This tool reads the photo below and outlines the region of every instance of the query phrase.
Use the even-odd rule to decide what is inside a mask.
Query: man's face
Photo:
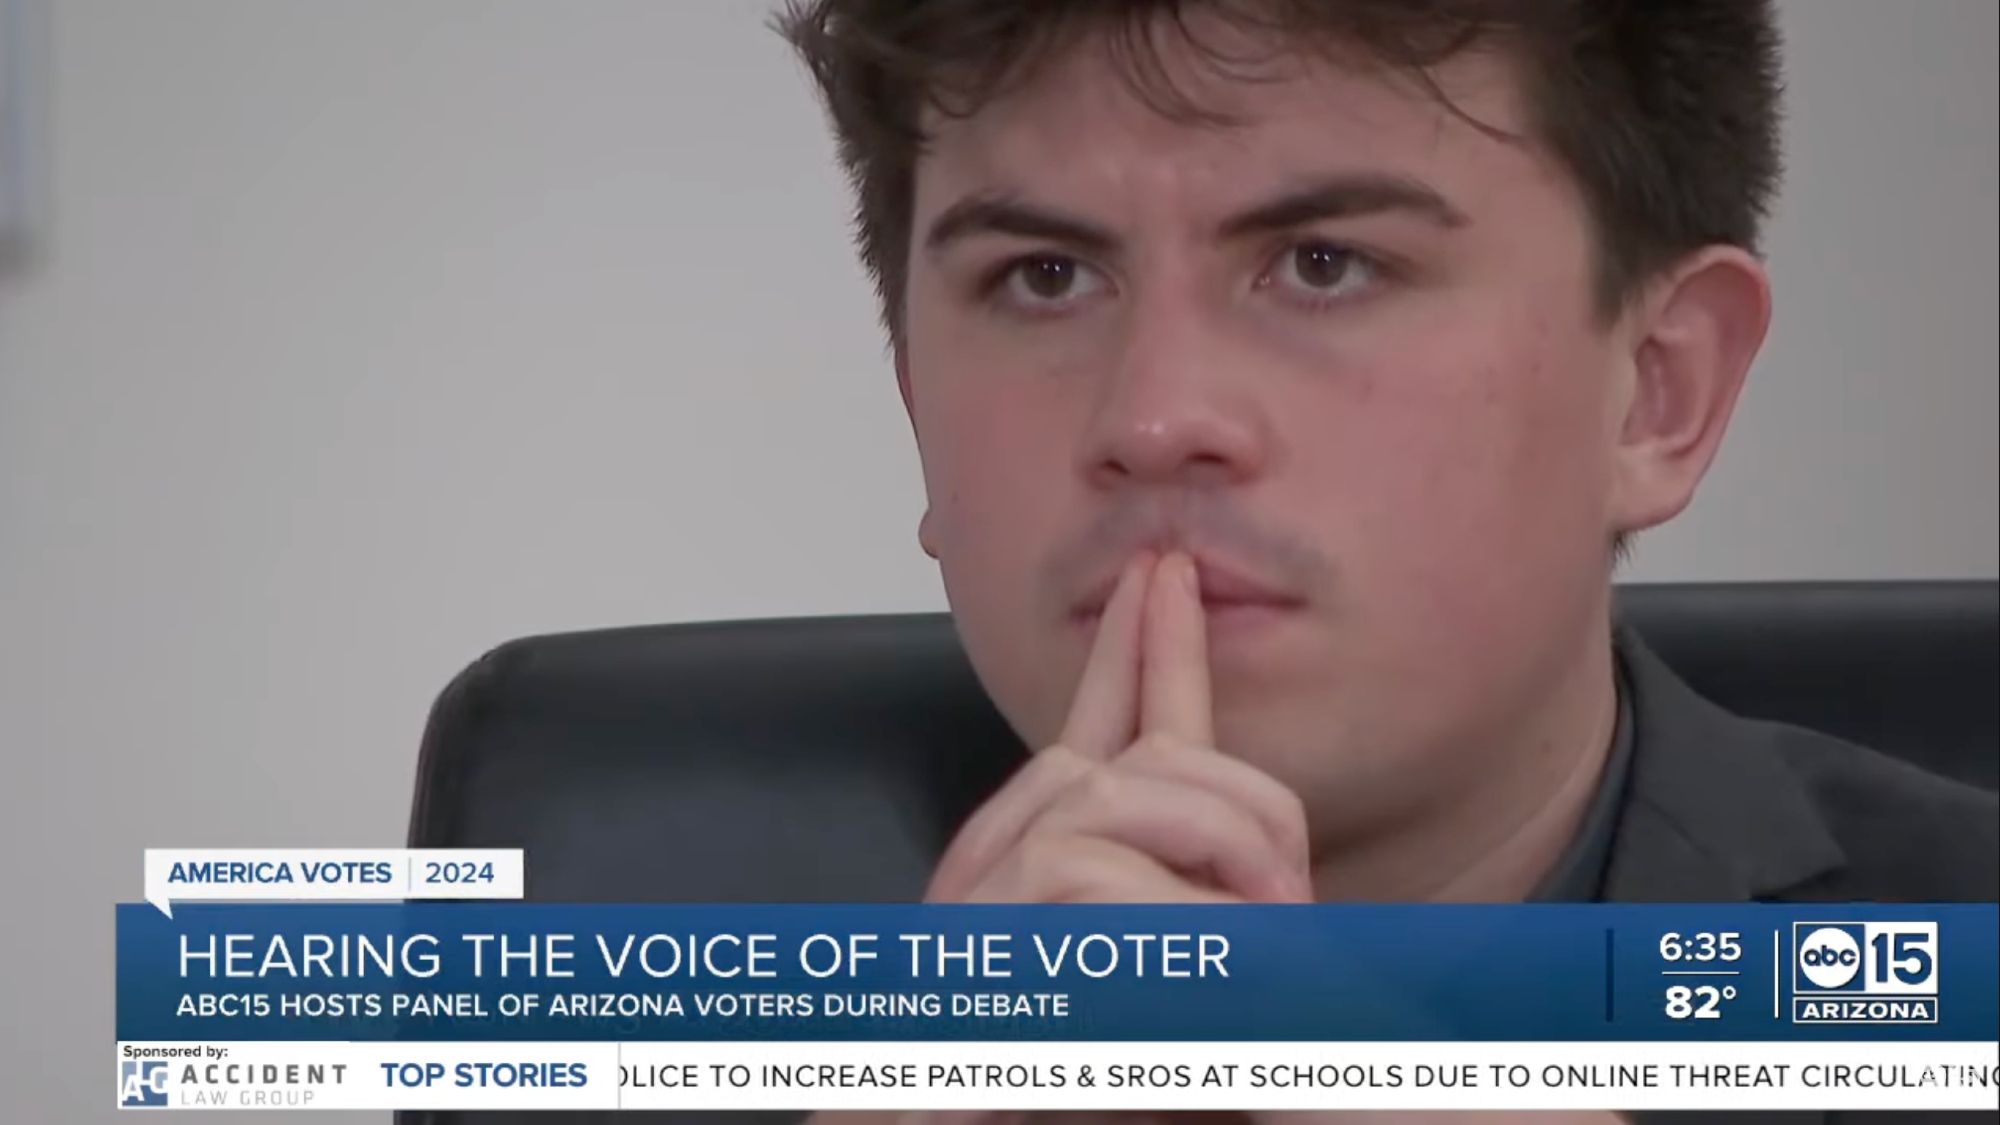
[[[930,507],[923,526],[970,656],[999,707],[1032,746],[1055,738],[1094,631],[1094,612],[1125,560],[1142,547],[1188,549],[1202,571],[1220,748],[1270,771],[1337,824],[1390,814],[1461,774],[1487,742],[1532,727],[1553,686],[1572,676],[1603,623],[1614,449],[1630,387],[1630,349],[1595,315],[1591,234],[1577,189],[1534,143],[1489,135],[1402,75],[1298,58],[1259,81],[1229,80],[1179,47],[1163,49],[1176,88],[1228,122],[1170,120],[1134,91],[1098,40],[1084,40],[970,118],[933,121],[934,143],[919,163],[900,369],[922,456]],[[1467,54],[1436,74],[1458,111],[1519,138],[1530,132],[1514,77],[1501,60]]]

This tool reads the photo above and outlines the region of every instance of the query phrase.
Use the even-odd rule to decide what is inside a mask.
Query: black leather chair
[[[809,901],[909,899],[920,893],[931,863],[965,815],[1017,764],[1023,750],[981,691],[945,615],[789,619],[638,627],[532,638],[504,644],[464,671],[439,698],[423,741],[410,835],[412,847],[526,847],[528,897],[556,901]],[[2000,587],[1992,582],[1658,585],[1622,588],[1620,614],[1697,690],[1741,713],[1802,724],[1852,739],[1992,790],[2000,779]]]
[[[439,698],[423,740],[410,835],[412,847],[525,847],[527,897],[547,901],[857,901],[914,899],[957,824],[1019,761],[1023,751],[981,691],[945,615],[772,620],[641,627],[523,639],[499,647],[462,673]],[[1697,690],[1741,713],[1818,727],[1991,790],[2000,768],[2000,588],[1994,582],[1625,586],[1619,612]],[[402,1114],[409,1125],[475,1125],[515,1119],[511,1113]]]

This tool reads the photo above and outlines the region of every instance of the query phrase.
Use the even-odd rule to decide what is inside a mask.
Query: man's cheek
[[[931,518],[936,534],[948,590],[955,611],[971,613],[977,621],[1034,618],[1036,558],[1047,551],[1046,483],[1038,482],[1031,463],[1022,463],[1023,451],[1010,452],[983,435],[970,435],[952,444],[931,484]]]
[[[1061,593],[1050,589],[1043,573],[1045,561],[1062,538],[1056,497],[1060,483],[1036,477],[1025,464],[1011,474],[1007,469],[1022,456],[1019,450],[981,449],[976,442],[959,447],[966,460],[934,503],[933,518],[940,530],[940,565],[958,632],[989,694],[1022,736],[1038,744],[1054,738],[1081,656],[1062,614]]]
[[[1405,630],[1425,630],[1434,623],[1457,622],[1456,631],[1504,627],[1502,621],[1528,592],[1521,588],[1548,549],[1547,530],[1559,517],[1548,506],[1567,503],[1553,491],[1534,450],[1506,433],[1519,422],[1492,411],[1475,391],[1461,394],[1383,395],[1364,426],[1344,427],[1344,440],[1323,445],[1325,459],[1314,471],[1322,481],[1340,482],[1320,494],[1321,519],[1335,535],[1336,595],[1347,611],[1378,619],[1385,615],[1402,620]]]
[[[1044,745],[1055,737],[1073,674],[1062,624],[1038,600],[1033,554],[1025,549],[1027,537],[1007,534],[1000,518],[971,518],[943,558],[941,568],[957,632],[987,693],[1018,733],[1033,745]]]
[[[1404,497],[1401,519],[1385,514],[1373,537],[1383,549],[1369,560],[1373,573],[1360,596],[1377,595],[1383,610],[1396,616],[1397,636],[1387,642],[1404,650],[1406,657],[1436,668],[1490,669],[1525,659],[1536,638],[1564,632],[1567,618],[1578,611],[1577,590],[1602,579],[1593,545],[1589,488],[1578,467],[1559,465],[1526,446],[1503,440],[1488,446],[1478,455],[1429,475],[1421,492]]]
[[[1045,456],[1026,441],[1010,442],[999,436],[1006,430],[998,425],[983,427],[972,424],[953,428],[939,454],[940,465],[931,482],[932,506],[940,507],[955,540],[987,552],[1010,546],[1025,549],[1019,540],[1038,534],[1038,511],[1053,484],[1043,472]]]

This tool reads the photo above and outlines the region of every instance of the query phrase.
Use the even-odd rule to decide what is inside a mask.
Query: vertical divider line
[[[1780,942],[1782,933],[1774,929],[1773,938],[1773,959],[1772,963],[1773,989],[1772,1016],[1774,1020],[1782,1019],[1780,1008],[1781,977],[1780,975],[1782,959]]]
[[[1604,932],[1604,970],[1605,978],[1604,1017],[1606,1023],[1612,1023],[1614,1018],[1614,930],[1608,926]]]

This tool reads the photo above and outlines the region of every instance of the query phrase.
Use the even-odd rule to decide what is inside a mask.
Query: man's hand
[[[934,902],[1310,902],[1310,871],[1303,811],[1294,793],[1261,772],[1214,749],[1204,620],[1193,563],[1181,554],[1158,560],[1142,556],[1127,567],[1105,611],[1062,734],[1056,744],[1042,751],[966,823],[940,863],[925,899]],[[1319,1112],[1227,1113],[1048,1113],[955,1111],[816,1114],[814,1125],[1022,1125],[1033,1122],[1233,1122],[1245,1125],[1411,1125],[1521,1120],[1617,1123],[1615,1114],[1520,1115]]]
[[[1214,750],[1203,612],[1193,563],[1181,554],[1163,559],[1141,556],[1127,566],[1105,610],[1058,743],[1040,752],[964,825],[934,872],[926,902],[1296,902],[1310,900],[1304,819],[1297,797],[1269,776]],[[814,1125],[1016,1125],[1034,1119],[1146,1120],[1143,1114],[1032,1115],[1020,1112],[817,1113]]]
[[[1312,900],[1304,814],[1296,795],[1261,771],[1215,750],[1205,624],[1194,563],[1182,553],[1158,559],[1142,555],[1127,566],[1105,610],[1058,743],[1040,752],[962,827],[934,874],[925,901],[1043,903],[1304,902]]]

